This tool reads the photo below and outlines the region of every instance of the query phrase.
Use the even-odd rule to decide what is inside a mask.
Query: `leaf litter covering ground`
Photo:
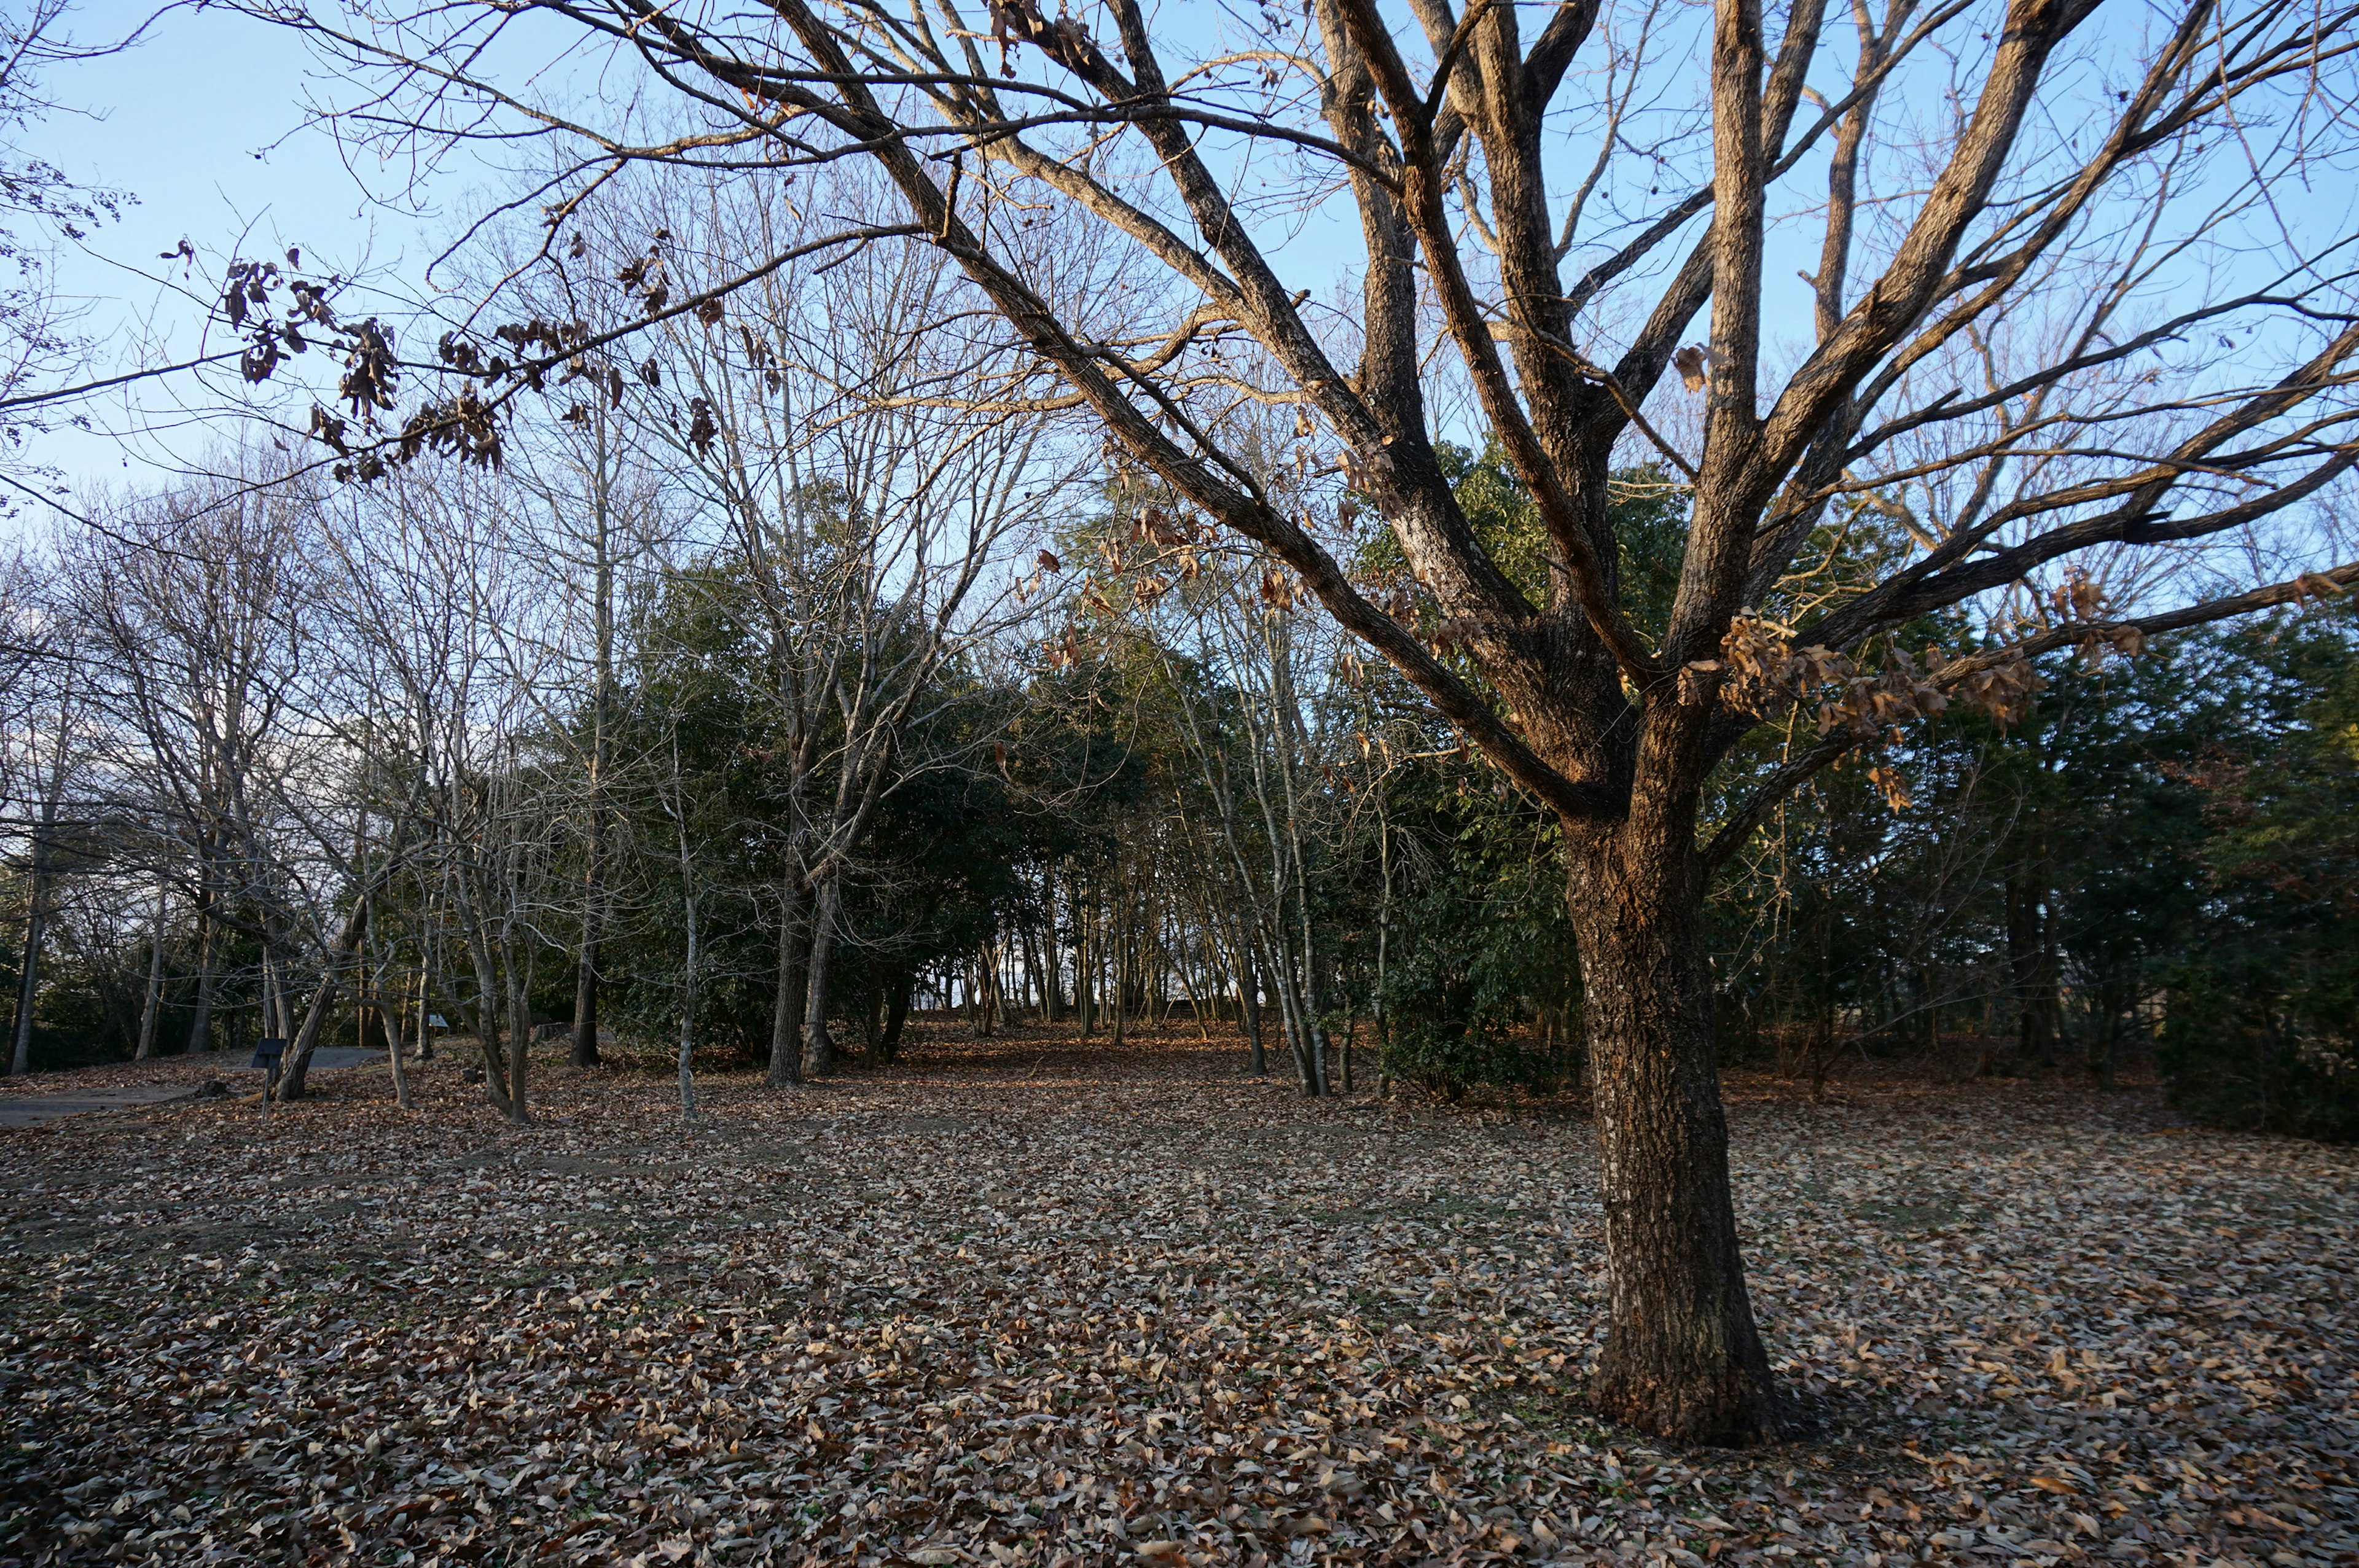
[[[419,1073],[422,1111],[398,1113],[381,1068],[347,1073],[264,1124],[253,1100],[186,1104],[49,1124],[0,1142],[9,1215],[0,1285],[0,1563],[1748,1563],[2355,1562],[2353,1221],[2359,1161],[2320,1146],[2171,1130],[2147,1096],[2006,1087],[1854,1086],[1829,1106],[1762,1080],[1732,1088],[1737,1177],[1760,1313],[1784,1376],[1818,1411],[1820,1441],[1765,1453],[1669,1452],[1589,1421],[1576,1397],[1598,1336],[1600,1233],[1593,1130],[1564,1115],[1308,1101],[1235,1076],[1236,1053],[1169,1040],[1117,1052],[1039,1037],[969,1044],[929,1031],[916,1065],[775,1096],[745,1077],[706,1080],[707,1126],[683,1129],[652,1074],[542,1072],[541,1127],[505,1130],[446,1059]]]

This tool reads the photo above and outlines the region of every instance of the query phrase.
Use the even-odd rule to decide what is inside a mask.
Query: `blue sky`
[[[119,220],[58,251],[55,268],[62,291],[84,301],[84,328],[101,345],[97,373],[128,364],[143,347],[163,344],[178,356],[198,350],[203,309],[230,255],[275,256],[299,243],[309,263],[391,278],[415,277],[451,222],[443,213],[403,200],[407,170],[353,161],[328,133],[306,124],[305,92],[332,97],[340,84],[316,81],[317,65],[296,35],[228,13],[174,12],[130,52],[52,72],[47,95],[68,110],[29,129],[23,150],[55,164],[77,180],[123,189],[136,199]],[[34,460],[53,465],[84,495],[201,456],[208,436],[194,421],[140,432],[118,398],[86,408],[102,427],[91,433],[60,428],[37,439]],[[192,277],[158,259],[186,235],[199,253]],[[94,39],[113,18],[93,7],[81,20],[80,36]],[[148,390],[140,396],[151,411],[159,399]]]

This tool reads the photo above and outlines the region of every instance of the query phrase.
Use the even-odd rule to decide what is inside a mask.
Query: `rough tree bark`
[[[1709,965],[1702,939],[1697,888],[1704,871],[1692,855],[1653,855],[1621,833],[1585,827],[1569,838],[1568,908],[1572,912],[1598,1086],[1595,1102],[1609,1268],[1609,1336],[1592,1392],[1603,1406],[1647,1431],[1679,1432],[1698,1442],[1739,1442],[1784,1426],[1765,1350],[1750,1310],[1728,1181],[1727,1131],[1719,1092]]]

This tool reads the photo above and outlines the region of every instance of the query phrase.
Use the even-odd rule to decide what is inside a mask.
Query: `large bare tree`
[[[1030,0],[777,0],[743,8],[703,0],[489,0],[389,13],[266,7],[382,79],[364,122],[445,138],[534,131],[566,141],[585,185],[636,159],[728,166],[779,181],[797,165],[873,159],[900,195],[910,228],[954,259],[1033,359],[996,407],[1078,410],[1208,520],[1269,552],[1561,824],[1602,1128],[1611,1327],[1592,1392],[1606,1413],[1670,1437],[1747,1441],[1789,1430],[1748,1302],[1729,1188],[1700,913],[1712,871],[1803,779],[1951,700],[2019,708],[2028,654],[2074,643],[2134,650],[2142,635],[2339,588],[2359,568],[2303,557],[2301,514],[2354,464],[2352,222],[2340,189],[2351,162],[2354,9],[2272,0],[1868,0],[1832,16],[1821,0],[1527,4],[1308,0],[1301,15],[1109,0],[1050,17]],[[1359,591],[1310,514],[1277,497],[1238,445],[1243,405],[1293,404],[1299,466],[1381,510],[1419,586],[1387,604]],[[1493,559],[1455,499],[1434,444],[1450,427],[1498,442],[1546,525],[1546,591],[1527,594]],[[1644,459],[1685,486],[1689,523],[1669,610],[1638,611],[1608,505],[1619,473]],[[1920,547],[1843,594],[1796,596],[1863,506],[1901,520]],[[2019,615],[1969,648],[1902,653],[1899,629],[2014,589]],[[1746,795],[1706,820],[1716,773],[1763,722],[1787,724],[1793,744]],[[528,71],[549,43],[609,53],[612,102],[547,96],[586,73]],[[2185,563],[2125,617],[2100,591],[2160,552]]]

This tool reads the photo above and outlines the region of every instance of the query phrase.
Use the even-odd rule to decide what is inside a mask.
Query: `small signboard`
[[[258,1039],[250,1065],[254,1069],[268,1071],[275,1074],[285,1054],[288,1043],[283,1037],[262,1036]]]

